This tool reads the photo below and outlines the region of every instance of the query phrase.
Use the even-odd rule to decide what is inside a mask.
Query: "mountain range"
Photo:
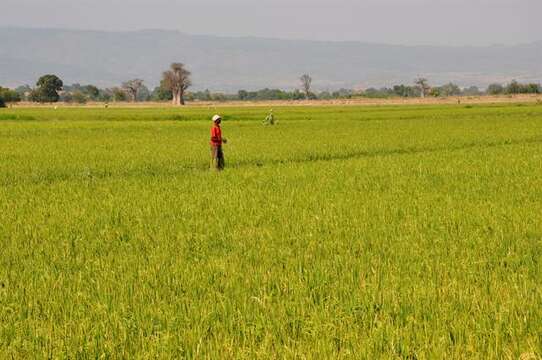
[[[159,83],[162,72],[173,62],[184,62],[193,74],[194,89],[231,92],[241,89],[252,90],[268,87],[273,88],[291,89],[299,86],[299,76],[308,72],[314,79],[314,88],[318,90],[333,90],[341,88],[361,88],[389,86],[400,83],[411,84],[417,76],[428,78],[431,84],[440,84],[451,81],[463,86],[477,85],[483,87],[494,82],[506,82],[512,80],[542,82],[542,42],[516,45],[497,45],[480,47],[408,46],[365,43],[268,39],[264,38],[193,35],[175,31],[149,30],[122,32],[0,27],[0,85],[12,87],[25,84],[33,85],[40,75],[51,73],[58,75],[67,83],[93,84],[101,87],[118,86],[121,82],[135,78],[142,78],[150,88]]]

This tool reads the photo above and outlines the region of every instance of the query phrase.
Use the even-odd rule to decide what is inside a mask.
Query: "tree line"
[[[241,90],[234,94],[228,94],[208,91],[187,91],[192,86],[191,73],[183,63],[173,63],[168,70],[163,72],[160,85],[151,90],[147,87],[142,79],[134,79],[124,82],[120,86],[102,89],[90,84],[86,85],[74,84],[66,86],[58,76],[51,74],[40,77],[33,88],[27,85],[14,89],[0,88],[0,106],[10,103],[22,101],[28,101],[42,103],[51,103],[60,102],[83,104],[87,102],[137,102],[154,101],[158,102],[169,101],[176,105],[184,105],[186,101],[252,101],[275,100],[322,100],[364,98],[391,98],[471,96],[519,94],[542,94],[542,85],[535,83],[528,83],[524,84],[514,80],[507,84],[491,84],[485,90],[474,86],[467,88],[461,88],[453,82],[439,86],[431,86],[426,78],[418,78],[410,85],[400,84],[392,87],[370,88],[363,90],[341,89],[334,91],[324,91],[316,92],[312,90],[313,78],[308,74],[303,74],[299,79],[300,88],[290,91],[267,88],[255,91]]]
[[[13,102],[26,101],[41,103],[55,103],[60,101],[68,103],[77,103],[81,104],[91,101],[108,102],[112,101],[117,102],[130,101],[134,102],[143,101],[157,101],[170,100],[176,105],[184,105],[187,90],[192,84],[190,71],[181,63],[172,63],[167,71],[163,72],[160,86],[151,91],[145,86],[143,79],[134,79],[123,82],[121,86],[103,89],[93,85],[82,85],[78,84],[64,85],[63,81],[56,75],[48,74],[40,77],[33,88],[28,85],[21,86],[15,89],[0,88],[0,106],[5,106],[5,103]]]

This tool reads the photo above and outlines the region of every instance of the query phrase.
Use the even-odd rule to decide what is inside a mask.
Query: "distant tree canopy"
[[[96,86],[92,85],[87,85],[82,88],[82,92],[92,100],[98,100],[98,99],[100,92],[100,91]]]
[[[134,79],[125,82],[122,84],[122,88],[128,95],[130,99],[134,102],[138,101],[138,97],[139,93],[143,87],[143,85],[144,81],[140,79]]]
[[[469,96],[478,96],[482,94],[482,93],[479,88],[475,86],[470,86],[472,87],[467,88],[462,91],[462,95]]]
[[[420,77],[415,80],[415,84],[420,91],[420,95],[423,99],[426,96],[431,88],[429,85],[428,81],[426,78]]]
[[[26,100],[29,95],[31,94],[32,90],[32,88],[28,85],[23,85],[18,87],[14,90],[18,93],[22,100]]]
[[[237,100],[246,101],[274,100],[300,100],[305,98],[305,96],[302,92],[297,89],[291,92],[286,91],[278,89],[270,89],[267,88],[256,91],[252,91],[240,90],[237,95]]]
[[[488,95],[513,94],[538,94],[542,93],[542,88],[540,84],[532,83],[523,84],[513,79],[510,83],[504,86],[497,83],[489,85],[486,91]]]
[[[456,96],[461,95],[461,90],[459,86],[455,84],[451,83],[449,83],[439,87],[435,87],[431,88],[430,93],[430,95],[437,97],[441,97]]]
[[[84,104],[86,103],[88,99],[86,95],[81,91],[74,91],[72,95],[72,101],[75,103],[80,104]]]
[[[165,81],[163,78],[160,83],[160,86],[156,87],[152,93],[152,97],[151,95],[152,100],[157,101],[172,101],[173,99],[173,94],[171,90],[166,86]]]
[[[542,94],[542,86],[537,83],[521,83],[515,80],[505,85],[496,83],[492,84],[484,91],[475,86],[463,89],[451,82],[443,85],[430,87],[427,79],[423,78],[416,79],[413,85],[398,84],[392,87],[370,88],[363,90],[341,89],[333,91],[311,92],[312,79],[307,73],[300,78],[302,89],[287,90],[266,88],[253,91],[242,89],[233,94],[214,92],[208,90],[192,92],[186,90],[192,85],[190,72],[181,63],[173,63],[170,70],[163,73],[163,77],[160,83],[152,92],[143,84],[143,80],[136,79],[123,83],[121,87],[101,89],[94,85],[82,85],[78,84],[66,85],[55,75],[45,75],[40,78],[34,90],[27,85],[21,86],[14,90],[0,87],[0,97],[5,104],[25,100],[40,102],[55,102],[60,100],[64,102],[85,103],[89,101],[115,102],[134,101],[171,101],[175,104],[184,104],[185,98],[191,101],[264,101],[268,100],[291,101],[306,99],[315,99],[327,100],[331,99],[374,98],[380,98],[433,96],[437,97],[495,95],[506,94]]]
[[[504,87],[500,84],[496,84],[496,83],[494,84],[490,84],[486,90],[487,94],[492,95],[496,95],[503,94],[504,92]]]
[[[127,100],[127,96],[125,91],[123,89],[116,87],[115,87],[111,89],[113,102],[114,101],[117,102],[122,102]]]
[[[302,89],[306,97],[306,99],[309,99],[311,97],[311,93],[312,81],[313,81],[312,77],[308,74],[303,74],[300,78]]]
[[[93,85],[81,85],[77,83],[70,85],[65,85],[61,94],[60,95],[60,100],[66,102],[73,102],[81,104],[85,103],[88,101],[102,101],[107,100],[105,94],[106,90],[101,90],[97,87]]]
[[[37,87],[31,94],[31,100],[42,103],[53,102],[59,102],[59,96],[58,92],[62,90],[63,86],[63,83],[61,79],[55,75],[49,74],[43,76],[39,78],[38,82],[36,83]]]
[[[416,88],[411,86],[404,85],[400,84],[402,85],[395,85],[393,88],[393,94],[400,97],[419,97],[420,95],[419,89]]]
[[[17,102],[21,101],[21,95],[14,90],[13,90],[6,88],[0,87],[0,97],[3,101],[4,103],[8,103]]]
[[[151,98],[151,92],[148,88],[147,86],[143,85],[139,88],[137,95],[137,101],[140,102],[145,102],[150,100]]]
[[[184,96],[187,89],[192,85],[191,76],[191,72],[187,70],[184,64],[180,63],[172,63],[170,66],[170,70],[164,71],[161,84],[163,85],[165,89],[171,91],[172,95],[172,101],[174,105],[185,105],[185,100]]]
[[[508,84],[504,89],[505,93],[508,94],[537,94],[541,93],[541,88],[539,84],[530,83],[526,84],[522,84],[515,80],[514,80]]]

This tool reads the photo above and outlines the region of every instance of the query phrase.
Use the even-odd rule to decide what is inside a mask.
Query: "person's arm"
[[[221,144],[225,144],[227,143],[227,139],[223,138],[222,135],[222,131],[221,129],[217,129],[217,133],[219,134],[219,141]]]

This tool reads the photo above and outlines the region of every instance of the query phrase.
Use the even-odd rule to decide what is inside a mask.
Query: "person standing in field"
[[[225,163],[223,150],[221,145],[227,143],[226,139],[222,138],[222,131],[220,126],[222,119],[221,115],[216,115],[212,117],[213,125],[211,129],[211,138],[210,142],[211,150],[211,169],[220,171],[224,169]]]

